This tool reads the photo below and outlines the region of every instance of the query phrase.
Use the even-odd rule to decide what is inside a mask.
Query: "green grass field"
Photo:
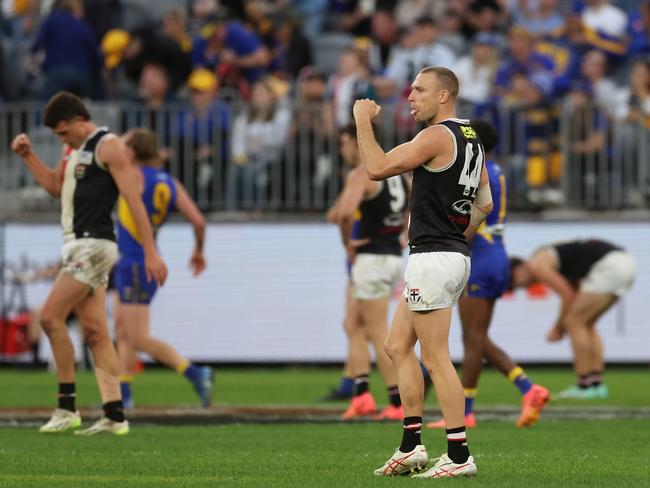
[[[96,486],[145,487],[216,486],[276,487],[413,485],[427,482],[408,479],[375,479],[371,471],[383,463],[399,443],[402,430],[398,423],[364,423],[356,424],[310,424],[171,426],[135,425],[127,437],[80,438],[72,435],[50,436],[39,434],[34,427],[0,427],[0,487],[75,487]],[[479,487],[563,487],[650,486],[650,420],[588,420],[582,421],[543,421],[528,430],[517,429],[511,422],[485,421],[469,433],[470,448],[479,466],[478,479],[447,481]],[[311,404],[337,382],[338,371],[331,369],[228,369],[218,374],[214,400],[218,405]],[[0,407],[32,407],[54,405],[56,381],[53,375],[42,372],[0,370]],[[587,402],[555,402],[554,405],[639,407],[650,406],[650,372],[646,369],[619,369],[608,372],[610,399]],[[137,405],[175,405],[196,403],[193,392],[183,379],[174,373],[155,369],[138,376],[135,385]],[[492,371],[487,371],[481,381],[477,406],[518,405],[519,395],[512,385]],[[572,383],[571,371],[560,369],[529,369],[528,376],[556,391]],[[99,400],[92,375],[80,374],[78,381],[79,405],[95,405]],[[447,449],[442,432],[426,430],[422,435],[432,457]],[[374,376],[373,389],[378,400],[384,399],[379,379]],[[434,407],[434,398],[427,403]]]

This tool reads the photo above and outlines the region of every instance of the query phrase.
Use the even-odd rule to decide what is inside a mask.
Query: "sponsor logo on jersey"
[[[470,126],[460,126],[461,131],[466,139],[476,139],[477,135],[474,129]]]
[[[472,207],[472,201],[468,199],[462,199],[453,203],[452,206],[453,211],[461,215],[471,215]]]

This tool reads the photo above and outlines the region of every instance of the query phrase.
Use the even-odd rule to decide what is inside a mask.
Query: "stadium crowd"
[[[650,127],[650,2],[618,0],[346,0],[193,0],[170,2],[143,2],[139,0],[6,0],[2,2],[3,66],[0,93],[3,102],[47,99],[61,89],[98,101],[137,103],[154,113],[174,103],[183,107],[181,116],[193,120],[179,129],[155,127],[167,147],[174,136],[191,134],[195,163],[196,196],[215,175],[215,159],[232,162],[233,169],[221,175],[231,208],[245,201],[263,208],[272,166],[280,164],[286,142],[308,141],[314,185],[329,172],[323,160],[330,148],[336,131],[351,122],[352,105],[356,98],[370,98],[394,109],[388,125],[404,132],[398,143],[415,130],[406,101],[414,75],[425,65],[451,67],[460,79],[463,114],[492,118],[503,132],[502,155],[507,155],[513,195],[521,195],[534,204],[552,194],[539,192],[559,188],[564,164],[570,163],[569,180],[585,193],[596,192],[592,173],[611,169],[612,141],[638,144],[637,126]],[[229,148],[216,152],[213,134],[222,129]],[[564,117],[571,146],[562,151],[560,128]],[[617,168],[625,180],[634,180],[636,168]],[[644,196],[630,194],[621,206],[638,204]],[[245,102],[247,110],[230,112],[231,103]],[[301,179],[300,170],[284,169]],[[605,163],[588,164],[604,155]],[[612,134],[612,126],[629,129]]]

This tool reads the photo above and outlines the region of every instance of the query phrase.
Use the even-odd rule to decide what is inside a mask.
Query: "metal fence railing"
[[[208,210],[255,210],[292,211],[325,210],[337,196],[344,171],[339,154],[337,132],[326,115],[327,105],[279,105],[269,113],[257,113],[244,104],[217,102],[207,108],[195,108],[187,104],[169,104],[155,110],[134,104],[92,104],[93,121],[119,133],[140,125],[156,131],[170,171],[183,182],[202,208]],[[650,178],[648,144],[650,125],[642,121],[613,121],[596,107],[538,106],[526,108],[502,105],[481,107],[461,107],[460,117],[480,116],[490,119],[498,126],[501,140],[495,156],[508,176],[508,202],[512,210],[532,210],[553,206],[595,210],[650,207]],[[35,149],[44,161],[53,165],[60,156],[60,145],[48,129],[41,125],[42,106],[34,104],[0,107],[0,190],[22,209],[32,210],[36,205],[54,205],[35,190],[32,178],[8,146],[18,132],[28,132]],[[409,139],[420,129],[410,118],[408,103],[396,103],[382,108],[377,134],[386,149]]]

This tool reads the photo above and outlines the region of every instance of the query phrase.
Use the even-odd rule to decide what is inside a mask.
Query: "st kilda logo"
[[[75,167],[74,173],[75,179],[79,180],[83,179],[86,175],[88,168],[91,165],[85,164],[77,164]]]

